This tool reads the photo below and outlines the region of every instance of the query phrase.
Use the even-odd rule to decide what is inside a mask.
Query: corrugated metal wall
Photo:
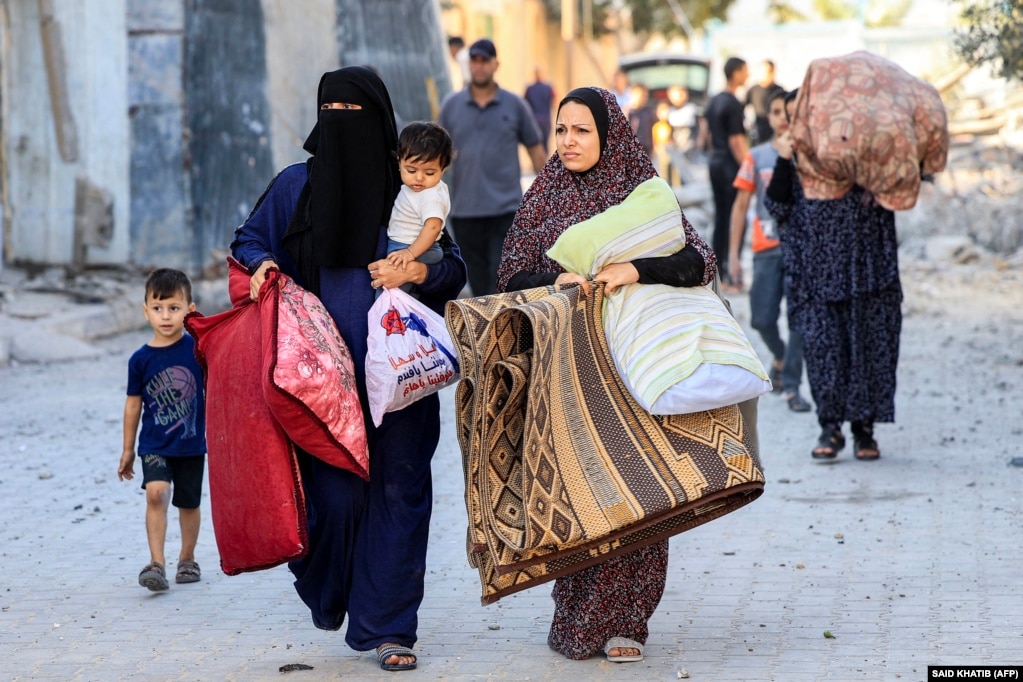
[[[438,3],[419,0],[375,0],[369,3],[358,0],[337,0],[337,25],[339,60],[342,65],[370,65],[376,68],[387,85],[396,112],[403,121],[435,119],[440,100],[452,89],[446,40],[441,28]]]
[[[190,197],[185,158],[183,57],[184,35],[184,8],[182,3],[153,0],[127,0],[129,66],[128,77],[129,107],[128,116],[131,129],[130,179],[131,187],[131,210],[130,215],[131,259],[134,264],[173,267],[193,271],[198,261],[192,247],[194,230],[189,209]]]
[[[271,135],[267,89],[266,46],[262,8],[259,0],[187,0],[186,23],[185,72],[187,143],[190,154],[188,172],[191,185],[196,256],[200,266],[218,258],[215,252],[228,246],[235,228],[245,217],[273,174],[274,168],[269,139]]]

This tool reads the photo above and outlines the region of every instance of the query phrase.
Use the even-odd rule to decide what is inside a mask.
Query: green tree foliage
[[[911,6],[913,0],[812,0],[813,17],[802,13],[786,0],[768,0],[767,16],[777,24],[815,20],[845,20],[861,18],[868,27],[886,27],[899,25]],[[594,33],[601,34],[608,16],[621,12],[629,12],[633,30],[640,34],[658,32],[670,37],[686,33],[671,7],[673,0],[576,0],[580,17],[585,3],[591,8]],[[691,25],[697,30],[713,19],[726,20],[728,11],[735,0],[674,0],[675,6],[683,12]],[[560,19],[562,0],[544,0],[550,16],[555,19]],[[977,0],[989,5],[1012,4],[1018,11],[1021,0]]]
[[[912,4],[912,0],[899,0],[895,2],[882,2],[876,0],[870,4],[867,14],[866,22],[869,27],[890,27],[900,25]]]
[[[777,24],[814,20],[837,21],[861,19],[867,27],[888,27],[900,25],[911,5],[913,0],[812,0],[813,17],[803,14],[794,8],[785,0],[770,0],[767,12],[770,19]]]
[[[622,4],[628,7],[631,12],[633,30],[640,33],[656,31],[668,36],[683,34],[684,31],[667,0],[624,0]],[[699,29],[713,19],[725,20],[729,9],[735,0],[677,0],[677,6],[686,16],[693,27]]]
[[[770,0],[768,4],[767,13],[768,18],[775,24],[782,24],[786,23],[807,21],[808,17],[783,0]]]
[[[1019,0],[956,0],[961,7],[960,16],[964,26],[956,31],[954,43],[957,53],[971,66],[989,64],[998,75],[1008,79],[1023,80],[1023,2]]]
[[[581,16],[583,3],[589,3],[592,8],[592,20],[595,32],[600,33],[609,15],[627,10],[631,16],[632,29],[637,33],[659,32],[667,36],[681,35],[685,32],[672,10],[669,0],[578,0]],[[712,19],[724,20],[734,0],[676,0],[677,7],[684,13],[693,27],[698,29]],[[561,0],[544,0],[550,15],[554,18],[561,18]]]
[[[857,16],[858,8],[856,2],[845,0],[813,0],[812,6],[819,18],[826,21],[839,21],[852,19]]]

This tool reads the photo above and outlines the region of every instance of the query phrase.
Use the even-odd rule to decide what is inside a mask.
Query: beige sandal
[[[643,660],[643,645],[633,640],[623,637],[612,637],[606,643],[603,650],[607,656],[607,660],[613,662],[633,662]],[[610,651],[616,649],[633,649],[638,651],[639,654],[611,656]]]

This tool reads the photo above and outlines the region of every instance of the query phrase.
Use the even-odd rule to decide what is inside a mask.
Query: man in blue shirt
[[[555,98],[555,92],[551,84],[545,81],[542,67],[536,65],[535,72],[535,81],[527,87],[524,93],[524,98],[533,111],[534,117],[541,133],[541,143],[546,151],[552,128],[552,109]]]
[[[526,146],[535,172],[539,172],[546,160],[543,142],[530,108],[521,97],[498,86],[494,79],[498,64],[494,42],[484,38],[473,43],[469,50],[471,81],[466,88],[452,93],[443,100],[438,122],[450,133],[455,149],[450,178],[451,209],[449,221],[467,267],[469,284],[474,296],[496,293],[496,274],[504,240],[522,197],[518,144]]]

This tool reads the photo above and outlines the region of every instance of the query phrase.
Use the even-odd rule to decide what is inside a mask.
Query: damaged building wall
[[[307,157],[301,145],[316,119],[315,90],[322,73],[346,63],[376,65],[387,82],[398,113],[406,120],[432,117],[435,104],[451,89],[437,1],[387,0],[371,3],[329,0],[0,0],[0,24],[6,45],[0,71],[3,160],[3,262],[39,265],[121,265],[178,267],[194,275],[221,264],[233,233],[278,169]],[[49,41],[59,34],[64,63],[53,91],[68,93],[56,108],[51,101],[41,17],[44,13],[53,17]]]
[[[321,74],[339,67],[335,25],[335,0],[303,0],[301,12],[294,11],[294,5],[286,0],[263,0],[263,6],[266,29],[266,45],[267,83],[272,135],[271,143],[275,170],[309,157],[301,147],[317,119],[316,94]]]
[[[190,156],[189,175],[195,227],[195,241],[201,265],[209,262],[229,245],[235,228],[242,222],[274,172],[269,141],[271,134],[267,92],[266,45],[261,0],[186,0],[185,87]]]
[[[127,39],[129,58],[128,83],[129,101],[128,116],[131,133],[130,169],[131,197],[130,233],[132,262],[141,265],[157,265],[192,270],[194,265],[193,228],[188,207],[190,203],[185,158],[183,67],[184,7],[181,2],[159,2],[151,0],[127,0]]]
[[[340,63],[345,64],[367,64],[376,67],[387,85],[396,113],[405,121],[434,119],[438,113],[440,100],[451,90],[451,82],[446,41],[442,31],[438,3],[413,0],[376,0],[370,3],[359,0],[337,0],[337,27]]]
[[[126,110],[124,23],[124,0],[97,0],[87,3],[59,0],[32,2],[3,2],[5,41],[3,134],[4,154],[4,260],[15,263],[72,264],[75,258],[76,190],[83,181],[109,197],[115,225],[127,225],[130,192],[126,168],[129,141],[123,115]],[[115,229],[103,246],[87,247],[85,257],[92,263],[118,263],[127,260],[128,234]],[[61,101],[51,98],[51,91],[68,99]]]

